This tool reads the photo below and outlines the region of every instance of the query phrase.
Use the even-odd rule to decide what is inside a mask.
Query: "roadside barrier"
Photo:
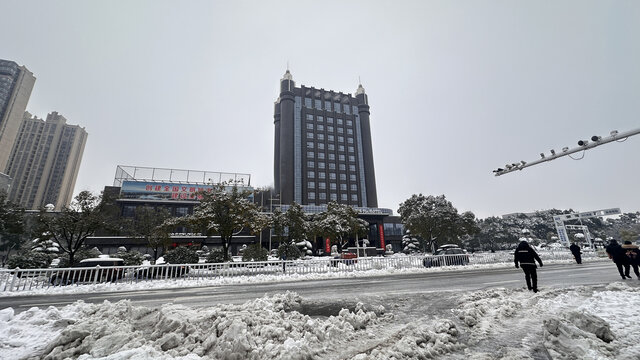
[[[228,277],[266,275],[336,273],[373,270],[422,268],[427,267],[460,266],[479,264],[512,263],[513,255],[509,252],[498,252],[494,253],[485,253],[450,255],[415,255],[411,256],[399,255],[380,257],[362,257],[351,259],[336,259],[327,257],[299,260],[276,260],[257,262],[238,262],[216,263],[147,265],[106,267],[89,267],[30,269],[0,269],[0,292],[15,292],[61,286],[104,283],[136,283],[144,281],[165,280],[188,281]],[[543,261],[552,260],[569,260],[574,259],[569,251],[539,252]],[[583,259],[595,258],[599,255],[592,252],[583,254]]]

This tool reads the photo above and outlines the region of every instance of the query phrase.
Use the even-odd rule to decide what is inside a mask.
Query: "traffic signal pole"
[[[603,138],[599,136],[592,136],[591,141],[583,140],[578,141],[578,147],[571,149],[567,147],[563,148],[561,152],[557,153],[553,149],[550,151],[550,155],[540,154],[541,158],[531,162],[520,161],[519,163],[507,164],[506,163],[505,168],[499,168],[493,171],[494,175],[498,176],[519,170],[545,162],[549,161],[581,151],[585,151],[604,144],[614,141],[624,141],[629,137],[640,133],[640,128],[618,134],[617,130],[611,131],[610,136]]]

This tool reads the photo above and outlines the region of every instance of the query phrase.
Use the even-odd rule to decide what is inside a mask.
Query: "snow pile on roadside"
[[[359,303],[353,311],[342,309],[337,315],[319,319],[310,317],[295,310],[300,307],[301,298],[292,292],[254,300],[241,305],[221,305],[196,310],[182,306],[168,305],[158,308],[135,307],[128,301],[113,303],[107,302],[97,305],[79,302],[61,311],[75,313],[74,317],[65,319],[67,327],[57,322],[61,317],[54,308],[42,310],[35,308],[16,316],[8,315],[0,319],[0,325],[7,330],[1,336],[0,358],[7,359],[33,356],[48,359],[76,358],[81,359],[105,358],[112,359],[211,359],[310,359],[323,352],[334,342],[349,338],[358,331],[367,336],[366,329],[384,318],[383,309],[369,310]],[[24,342],[11,343],[6,340],[22,337],[14,329],[30,327],[33,346],[25,346]],[[38,340],[39,336],[47,333],[57,335],[54,339],[49,338]],[[29,318],[39,318],[38,322],[29,322]]]
[[[469,332],[468,345],[476,350],[472,353],[468,348],[466,352],[473,359],[480,359],[491,354],[492,358],[512,358],[531,359],[537,354],[543,358],[564,359],[640,359],[640,300],[640,289],[621,283],[615,283],[603,289],[585,286],[569,289],[555,289],[534,294],[527,291],[508,289],[495,289],[476,292],[465,296],[461,299],[462,305],[455,312]]]
[[[208,308],[193,309],[177,305],[167,305],[157,308],[134,306],[128,300],[115,303],[89,304],[79,302],[62,308],[32,309],[16,315],[11,308],[0,311],[0,359],[63,359],[67,358],[120,360],[157,359],[322,359],[345,358],[360,360],[443,358],[472,360],[499,359],[639,359],[640,353],[640,288],[623,283],[616,283],[606,287],[590,286],[545,290],[535,294],[521,289],[495,289],[473,292],[461,296],[458,306],[452,311],[438,312],[437,316],[416,316],[390,313],[380,306],[368,306],[360,302],[348,305],[341,299],[335,299],[321,317],[304,314],[317,309],[316,305],[290,292],[254,300],[240,305],[213,305]],[[417,314],[433,305],[426,303],[415,308]],[[385,298],[385,302],[393,303],[394,298]]]
[[[48,343],[54,340],[57,335],[71,324],[75,323],[84,305],[83,303],[75,303],[60,309],[50,307],[46,309],[40,309],[36,307],[15,315],[13,308],[7,308],[0,310],[0,359],[20,359],[25,358],[29,355],[38,353],[43,350]]]

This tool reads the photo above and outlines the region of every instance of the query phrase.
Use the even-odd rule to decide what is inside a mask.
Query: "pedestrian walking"
[[[543,264],[540,258],[533,248],[531,247],[527,241],[521,241],[516,250],[514,256],[515,268],[521,267],[524,273],[528,289],[538,293],[537,282],[537,274],[536,269],[537,267],[535,261],[537,261],[542,268]]]
[[[630,241],[625,241],[622,246],[628,259],[629,259],[630,265],[632,267],[637,278],[640,280],[640,274],[639,270],[640,260],[640,250],[638,246],[634,244]]]
[[[569,248],[575,259],[577,263],[577,264],[581,264],[581,249],[576,243],[572,243]]]
[[[612,239],[605,249],[609,257],[616,265],[620,275],[624,281],[627,278],[631,278],[630,274],[630,263],[629,259],[626,255],[625,251],[618,242],[614,239]]]

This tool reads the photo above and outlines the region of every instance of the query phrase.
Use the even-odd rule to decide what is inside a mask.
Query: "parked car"
[[[331,266],[336,266],[340,263],[342,263],[346,265],[352,265],[356,263],[357,263],[357,254],[348,252],[344,252],[339,255],[334,257],[334,259],[341,259],[339,260],[332,260],[331,264],[333,265]]]
[[[81,282],[91,282],[96,281],[100,282],[109,281],[115,281],[124,277],[124,260],[120,258],[100,257],[102,258],[96,258],[84,259],[72,266],[73,270],[61,270],[52,275],[50,279],[51,284],[58,285],[64,285]]]
[[[446,244],[448,245],[443,245],[436,250],[433,255],[427,256],[423,259],[423,265],[426,267],[434,267],[446,265],[446,266],[455,265],[467,265],[469,262],[469,257],[467,253],[456,245],[452,244]]]
[[[189,273],[190,267],[185,265],[175,266],[165,264],[160,265],[150,266],[144,266],[137,269],[134,276],[138,279],[168,278],[179,277]]]

